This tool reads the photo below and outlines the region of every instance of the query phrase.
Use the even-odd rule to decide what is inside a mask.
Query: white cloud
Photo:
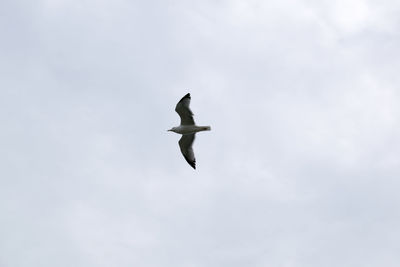
[[[376,2],[372,1],[253,1],[159,2],[143,3],[124,1],[42,1],[33,5],[25,1],[1,2],[0,31],[4,41],[0,43],[0,72],[1,169],[0,209],[3,213],[0,223],[0,265],[9,266],[236,266],[398,266],[399,217],[396,210],[399,169],[400,93],[398,71],[399,67],[397,2],[393,1]],[[195,145],[198,167],[194,172],[180,155],[176,137],[165,130],[180,122],[173,106],[187,92],[192,92],[192,105],[197,123],[211,125],[213,131],[197,135]]]

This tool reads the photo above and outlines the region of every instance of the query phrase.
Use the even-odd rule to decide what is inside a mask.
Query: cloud
[[[0,224],[0,265],[9,266],[161,266],[322,266],[398,266],[397,245],[399,220],[396,210],[399,169],[399,79],[396,71],[399,67],[397,2],[385,1],[378,5],[372,1],[246,1],[189,2],[173,1],[129,2],[131,1],[40,1],[33,5],[24,0],[0,3],[0,32],[4,38],[0,45],[0,72],[1,167],[0,208],[3,214]],[[197,124],[211,125],[213,131],[199,134],[194,145],[198,166],[195,173],[185,162],[179,151],[177,135],[166,133],[166,129],[180,122],[173,106],[187,91],[192,93],[192,106]]]

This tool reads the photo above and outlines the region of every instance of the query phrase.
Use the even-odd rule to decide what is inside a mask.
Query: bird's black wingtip
[[[184,155],[183,155],[188,164],[194,169],[196,169],[196,161],[194,161],[196,160],[192,161],[187,157]]]
[[[195,169],[196,169],[196,162],[194,161],[195,162],[190,162],[188,159],[187,161],[192,168]]]
[[[189,164],[194,168],[192,169],[196,169],[196,162],[194,159],[194,161]]]
[[[190,93],[188,93],[183,97],[182,98],[178,103],[179,103],[186,99],[191,99]]]

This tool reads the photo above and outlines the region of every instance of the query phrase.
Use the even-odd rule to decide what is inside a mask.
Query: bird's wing
[[[193,114],[189,107],[191,98],[190,93],[187,93],[177,104],[175,110],[179,115],[181,119],[181,125],[194,125],[195,123],[194,124]]]
[[[191,134],[187,135],[182,135],[181,140],[180,138],[179,143],[180,149],[185,159],[189,164],[191,166],[195,169],[196,169],[195,163],[196,163],[195,157],[194,154],[192,147],[195,137],[195,134]]]

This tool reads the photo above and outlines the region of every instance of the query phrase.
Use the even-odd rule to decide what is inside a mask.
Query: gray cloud
[[[0,116],[1,126],[0,203],[0,266],[7,266],[292,266],[398,266],[399,213],[396,205],[400,200],[396,190],[399,186],[400,119],[399,56],[399,4],[394,1],[298,1],[223,1],[198,3],[177,1],[40,1],[34,4],[23,0],[0,3],[0,33],[3,37],[0,46]],[[187,92],[192,92],[192,105],[197,123],[212,125],[212,132],[197,135],[195,146],[198,168],[195,172],[184,162],[177,144],[178,136],[166,133],[166,129],[180,122],[173,106]]]

